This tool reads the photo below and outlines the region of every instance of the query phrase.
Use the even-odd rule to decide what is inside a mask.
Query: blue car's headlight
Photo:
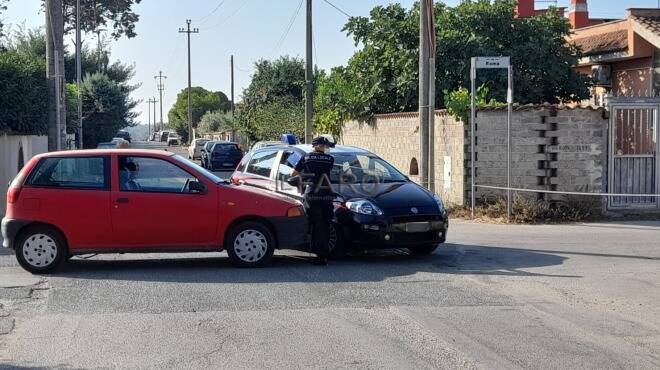
[[[433,196],[441,212],[442,212],[446,209],[444,209],[444,205],[442,200],[439,196],[434,194]]]
[[[383,215],[383,211],[372,202],[368,200],[364,199],[354,199],[346,202],[346,207],[353,212],[362,214],[371,215]]]

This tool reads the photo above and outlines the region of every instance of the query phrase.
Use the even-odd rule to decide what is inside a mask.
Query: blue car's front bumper
[[[336,213],[336,220],[345,240],[354,248],[360,249],[383,248],[399,248],[422,245],[445,243],[449,226],[446,212],[440,213],[436,211],[428,214],[411,215],[407,214],[375,216],[365,215],[344,210]],[[415,226],[424,226],[423,230],[410,230]]]

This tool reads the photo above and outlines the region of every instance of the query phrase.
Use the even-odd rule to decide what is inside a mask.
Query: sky
[[[179,92],[187,86],[187,58],[186,35],[178,32],[179,27],[185,27],[187,18],[192,20],[192,27],[199,28],[199,34],[191,34],[192,86],[199,86],[230,95],[230,55],[235,55],[235,95],[238,102],[242,90],[249,85],[254,63],[261,58],[271,59],[283,55],[305,57],[305,6],[303,0],[143,0],[133,8],[140,16],[136,29],[138,36],[132,39],[123,38],[111,43],[112,59],[135,65],[136,74],[132,83],[141,85],[133,94],[133,98],[142,101],[136,110],[141,114],[136,120],[145,124],[148,120],[147,98],[158,97],[154,76],[160,71],[167,76],[163,98],[164,121]],[[313,0],[315,62],[322,70],[345,64],[355,50],[354,41],[341,31],[348,17],[323,0]],[[8,8],[3,17],[4,22],[12,27],[23,25],[29,28],[43,26],[44,18],[39,0],[9,0]],[[625,16],[625,8],[659,7],[658,0],[589,0],[590,17],[616,18]],[[351,16],[367,15],[374,6],[398,2],[408,9],[415,0],[328,0]],[[83,36],[83,42],[94,43],[96,38],[91,35]],[[557,0],[558,6],[568,6],[571,0]],[[460,0],[446,0],[447,5],[456,5]],[[288,33],[286,31],[292,18],[294,20]],[[302,2],[302,7],[295,18],[296,11]],[[537,8],[545,7],[539,0]],[[68,42],[71,51],[74,47]]]

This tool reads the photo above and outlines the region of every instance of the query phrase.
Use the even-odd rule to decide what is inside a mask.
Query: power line
[[[300,0],[298,5],[287,26],[284,33],[282,35],[276,44],[277,45],[273,48],[272,53],[275,53],[281,46],[285,40],[289,33],[302,7],[303,3],[304,0]]]
[[[202,23],[212,16],[220,7],[224,4],[225,0],[221,0],[214,9],[205,16],[199,19],[194,20],[195,22],[199,22]]]
[[[249,1],[250,0],[244,0],[244,1],[239,7],[235,9],[233,13],[232,13],[227,17],[223,19],[214,25],[206,28],[202,28],[201,30],[204,31],[215,28],[225,23],[226,22],[238,13]]]
[[[313,32],[312,34],[313,49],[314,55],[314,60],[317,61],[318,61],[317,51],[315,39],[315,35]]]
[[[326,3],[344,15],[349,18],[353,17],[345,11],[334,4],[328,0],[322,0]]]

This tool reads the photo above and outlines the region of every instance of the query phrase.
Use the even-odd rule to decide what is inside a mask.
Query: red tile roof
[[[652,16],[645,16],[633,15],[632,18],[638,23],[657,35],[660,35],[660,17]]]
[[[626,30],[622,30],[618,31],[610,32],[597,35],[578,38],[573,38],[572,40],[576,45],[580,47],[584,55],[586,56],[624,51],[628,49],[628,35]]]

